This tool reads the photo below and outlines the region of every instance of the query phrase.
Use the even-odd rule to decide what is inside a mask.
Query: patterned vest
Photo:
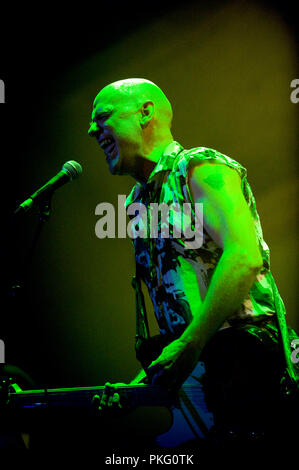
[[[256,234],[263,260],[263,266],[248,294],[237,311],[232,312],[222,328],[240,324],[256,322],[273,316],[275,312],[274,297],[269,277],[270,269],[270,251],[264,240],[253,194],[247,181],[246,170],[241,164],[215,150],[202,147],[186,150],[176,141],[168,145],[145,185],[136,183],[126,201],[126,208],[131,205],[130,225],[139,276],[147,286],[161,334],[179,337],[191,320],[204,298],[215,268],[223,251],[202,227],[201,247],[192,248],[191,238],[184,235],[194,229],[195,217],[195,209],[188,185],[188,168],[199,163],[211,161],[227,165],[237,171],[241,178],[241,187],[254,221]],[[153,239],[150,224],[153,219],[153,213],[150,208],[152,203],[159,204],[163,203],[178,209],[170,213],[168,220],[169,236],[163,237],[163,220],[158,220],[158,231]],[[178,236],[181,217],[186,207],[186,202],[191,209],[190,216],[186,218],[189,231],[185,230]],[[144,215],[136,218],[138,212]]]

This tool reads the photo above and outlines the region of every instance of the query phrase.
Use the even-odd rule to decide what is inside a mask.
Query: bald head
[[[153,102],[155,109],[155,120],[159,122],[159,124],[168,126],[170,129],[173,115],[171,104],[161,89],[154,83],[146,79],[140,78],[130,78],[128,79],[120,80],[107,85],[99,92],[95,99],[93,105],[92,118],[93,122],[98,117],[99,107],[102,103],[106,103],[107,108],[117,105],[122,107],[125,110],[139,107],[148,102]]]
[[[150,162],[157,161],[164,149],[173,139],[171,134],[172,112],[171,104],[161,89],[151,81],[139,78],[131,78],[114,82],[104,87],[97,95],[93,103],[92,120],[89,130],[89,135],[96,137],[100,146],[104,151],[111,173],[116,174],[128,174],[141,179],[146,172],[145,167]]]

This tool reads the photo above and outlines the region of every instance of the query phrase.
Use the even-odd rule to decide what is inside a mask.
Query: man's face
[[[118,95],[114,95],[111,91],[101,92],[99,93],[94,102],[92,117],[92,123],[89,132],[91,135],[95,136],[100,146],[104,151],[111,174],[125,174],[130,173],[130,168],[134,167],[134,162],[141,148],[142,140],[142,130],[140,124],[140,117],[139,108],[136,103],[131,103],[124,97]]]

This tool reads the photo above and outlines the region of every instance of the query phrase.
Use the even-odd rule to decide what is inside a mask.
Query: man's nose
[[[103,130],[96,122],[92,122],[91,124],[90,122],[90,128],[89,126],[88,134],[93,137],[96,137],[98,140],[98,137],[101,133]]]

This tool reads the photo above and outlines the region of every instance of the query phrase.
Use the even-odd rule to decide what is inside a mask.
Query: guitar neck
[[[52,408],[62,407],[87,408],[91,406],[93,395],[102,395],[105,387],[84,387],[72,388],[50,389],[32,390],[9,393],[9,398],[8,403],[10,407],[17,408]],[[168,406],[171,400],[168,392],[161,387],[153,385],[138,384],[133,386],[119,386],[117,390],[124,404],[131,407],[142,406]]]

